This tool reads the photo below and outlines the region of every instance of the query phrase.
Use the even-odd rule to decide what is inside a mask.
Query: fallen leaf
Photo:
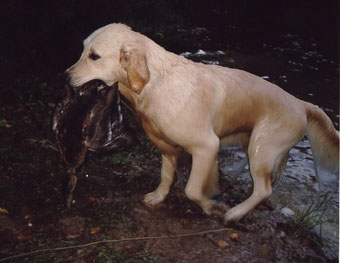
[[[189,225],[190,224],[190,220],[186,218],[182,218],[179,220],[181,224],[185,225]]]
[[[238,233],[232,233],[231,235],[230,233],[230,238],[233,240],[238,240],[239,238],[239,237]]]
[[[81,235],[77,233],[76,234],[72,233],[67,233],[66,236],[66,238],[70,239],[74,239],[79,237]]]
[[[29,220],[33,217],[30,215],[25,215],[24,218],[27,222]]]
[[[18,250],[22,249],[26,244],[25,242],[21,242],[23,243],[20,243],[14,247],[16,248],[14,249]]]
[[[33,238],[32,237],[31,235],[27,235],[20,233],[19,234],[17,238],[18,240],[23,241],[29,240]]]
[[[9,213],[7,209],[3,208],[0,207],[0,213],[7,214]]]
[[[96,198],[91,196],[91,197],[88,198],[88,200],[92,202],[96,201]]]
[[[6,119],[2,119],[1,121],[0,119],[0,127],[12,128],[11,127],[13,126],[9,124]]]
[[[97,227],[92,227],[90,232],[91,234],[95,234],[99,232],[101,229],[101,227],[99,226],[95,226]]]
[[[213,242],[219,247],[223,249],[224,249],[230,245],[224,240],[214,240]]]

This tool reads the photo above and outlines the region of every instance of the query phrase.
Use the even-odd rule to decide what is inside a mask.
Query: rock
[[[289,208],[287,207],[285,207],[280,210],[281,214],[282,214],[286,217],[289,218],[295,216],[295,212]]]

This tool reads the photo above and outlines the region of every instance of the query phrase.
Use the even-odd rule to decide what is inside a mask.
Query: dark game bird
[[[75,188],[77,180],[76,173],[76,169],[82,165],[86,157],[87,151],[98,152],[113,152],[125,146],[130,145],[136,140],[127,125],[123,120],[120,103],[120,99],[117,82],[112,86],[107,86],[103,81],[97,80],[92,80],[79,87],[72,87],[66,86],[67,94],[65,98],[57,105],[53,119],[53,130],[55,133],[57,142],[61,156],[68,168],[68,172],[70,176],[68,186],[69,197],[67,203],[69,208],[72,200],[72,194]]]

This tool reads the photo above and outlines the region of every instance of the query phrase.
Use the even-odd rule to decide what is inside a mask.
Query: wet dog
[[[78,86],[94,79],[100,79],[109,86],[118,81],[120,91],[131,103],[146,133],[162,154],[161,182],[156,190],[146,195],[143,201],[149,206],[157,206],[166,198],[174,179],[174,173],[178,157],[183,150],[190,153],[193,159],[189,180],[185,188],[185,195],[200,206],[206,214],[210,215],[214,207],[211,197],[219,193],[218,176],[218,150],[221,144],[240,144],[248,156],[250,171],[254,185],[252,195],[240,204],[226,212],[224,218],[226,222],[240,220],[272,193],[272,182],[279,178],[287,160],[289,152],[306,134],[310,140],[315,160],[319,164],[330,169],[339,169],[339,136],[327,115],[316,106],[298,99],[271,83],[259,77],[241,70],[213,65],[207,65],[193,62],[166,50],[142,34],[132,31],[129,27],[121,24],[110,24],[93,32],[84,42],[84,49],[79,61],[67,70],[70,78],[70,85]]]

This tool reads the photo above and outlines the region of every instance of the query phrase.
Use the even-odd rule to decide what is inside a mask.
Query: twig
[[[12,259],[26,256],[43,252],[52,251],[57,251],[78,248],[82,248],[91,246],[99,244],[110,243],[114,243],[132,241],[140,241],[145,240],[160,239],[164,239],[181,238],[194,236],[205,235],[205,234],[221,232],[228,230],[230,230],[233,228],[222,228],[218,229],[208,230],[205,231],[197,232],[186,234],[175,235],[165,236],[157,236],[145,237],[127,238],[108,240],[102,240],[94,242],[78,245],[63,247],[51,248],[41,249],[18,255],[15,255],[0,259],[0,262],[3,262]]]

